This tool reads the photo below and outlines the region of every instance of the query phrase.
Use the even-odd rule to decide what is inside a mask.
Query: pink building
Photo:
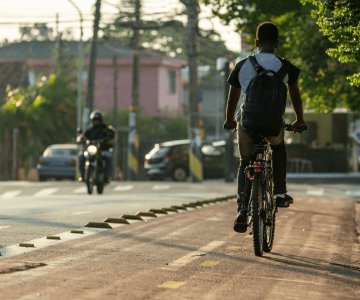
[[[139,84],[139,102],[140,110],[147,115],[156,116],[163,114],[178,114],[182,112],[183,92],[181,69],[185,65],[185,61],[171,58],[155,53],[144,51],[140,51]],[[117,91],[118,109],[128,108],[131,102],[132,66],[133,50],[125,47],[117,42],[109,41],[99,41],[97,51],[96,78],[95,86],[94,107],[108,113],[112,112],[114,104],[114,74],[113,57],[117,56],[117,78],[116,87]],[[2,74],[0,86],[0,103],[3,102],[5,89],[8,83],[13,87],[23,84],[25,77],[28,84],[32,84],[40,76],[49,74],[54,68],[53,55],[57,43],[53,41],[33,41],[31,42],[22,42],[6,45],[0,48],[0,66],[6,66],[6,71],[10,74]],[[62,41],[62,45],[67,56],[77,59],[77,52],[78,42],[70,41]],[[86,62],[88,61],[90,43],[84,43]],[[84,89],[86,88],[87,68],[87,63],[85,63],[83,78]],[[23,78],[17,82],[15,78]],[[83,100],[85,104],[85,94]]]

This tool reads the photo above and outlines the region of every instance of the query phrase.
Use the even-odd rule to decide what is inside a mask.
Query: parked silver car
[[[39,181],[44,181],[48,179],[53,178],[58,180],[63,179],[69,179],[74,180],[76,179],[78,160],[79,147],[75,144],[55,144],[48,146],[44,152],[40,157],[37,164],[38,176]]]

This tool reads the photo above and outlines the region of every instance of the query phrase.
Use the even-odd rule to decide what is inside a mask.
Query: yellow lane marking
[[[160,285],[157,286],[161,288],[175,289],[179,288],[184,285],[186,284],[186,282],[174,281],[167,281],[165,282]]]
[[[232,251],[236,251],[241,249],[241,247],[237,246],[230,246],[226,247],[226,249]]]
[[[204,267],[212,267],[216,266],[221,262],[217,261],[205,261],[201,263],[201,266]]]
[[[188,264],[201,257],[205,255],[209,252],[212,251],[221,246],[226,242],[223,241],[213,241],[208,244],[202,247],[195,251],[189,253],[179,258],[168,264],[169,265],[163,268],[166,269],[176,270]]]

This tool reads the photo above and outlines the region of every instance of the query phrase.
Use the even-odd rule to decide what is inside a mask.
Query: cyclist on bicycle
[[[247,226],[247,213],[246,200],[248,195],[244,195],[245,183],[245,178],[244,169],[250,162],[252,158],[252,149],[253,141],[248,132],[241,126],[240,117],[240,109],[245,97],[245,92],[252,78],[256,77],[256,71],[247,57],[236,64],[228,79],[230,86],[226,109],[226,115],[224,124],[224,128],[232,128],[237,129],[239,151],[240,155],[240,166],[238,172],[238,194],[237,198],[238,212],[234,224],[234,230],[238,232],[246,232]],[[278,136],[269,136],[265,138],[270,144],[273,152],[272,156],[273,160],[273,171],[274,195],[278,207],[287,207],[293,203],[293,198],[287,194],[286,183],[286,171],[287,157],[284,139],[284,132],[283,128]],[[270,22],[264,22],[257,27],[256,36],[256,45],[259,51],[255,55],[258,64],[267,70],[278,71],[282,65],[282,61],[274,53],[279,44],[278,35],[278,29],[276,25]],[[296,119],[293,123],[294,128],[301,131],[301,128],[306,127],[303,117],[303,110],[298,81],[300,70],[295,66],[288,61],[287,73],[283,80],[288,86],[291,101],[296,115]]]

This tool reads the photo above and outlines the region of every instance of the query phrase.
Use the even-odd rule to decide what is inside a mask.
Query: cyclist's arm
[[[298,81],[288,85],[289,89],[290,98],[292,102],[293,107],[296,115],[296,120],[295,122],[297,125],[304,124],[303,109],[302,101],[301,96],[300,90],[299,88]]]
[[[226,108],[225,124],[235,122],[234,116],[235,118],[235,113],[239,99],[241,91],[241,88],[238,88],[234,86],[230,86],[229,94],[228,96]]]

